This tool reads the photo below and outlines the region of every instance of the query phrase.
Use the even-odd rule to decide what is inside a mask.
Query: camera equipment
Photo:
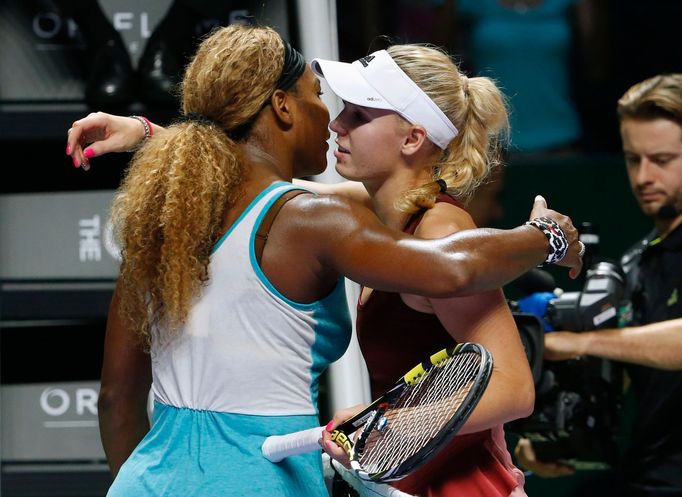
[[[623,272],[617,264],[609,261],[600,261],[587,271],[582,292],[537,292],[511,305],[531,365],[536,389],[535,410],[531,416],[508,424],[507,429],[531,440],[538,460],[564,462],[581,469],[608,467],[616,460],[617,450],[614,434],[617,427],[618,413],[622,389],[622,372],[620,366],[610,361],[591,357],[559,362],[542,362],[545,330],[559,330],[582,331],[617,327],[619,323],[619,312],[622,307],[625,284]]]
[[[622,304],[625,282],[624,274],[618,265],[607,261],[598,262],[593,268],[588,270],[583,291],[562,293],[558,298],[549,301],[547,308],[547,319],[556,330],[584,331],[602,328],[612,328],[618,326],[618,312]]]

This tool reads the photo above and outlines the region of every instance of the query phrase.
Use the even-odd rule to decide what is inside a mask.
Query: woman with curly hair
[[[291,183],[292,178],[320,174],[326,165],[328,111],[320,98],[320,83],[301,56],[268,27],[231,26],[219,29],[203,41],[187,69],[182,85],[183,119],[163,130],[142,118],[125,118],[97,113],[73,124],[66,149],[77,165],[103,153],[131,148],[144,135],[153,135],[135,155],[114,203],[113,216],[124,256],[108,322],[99,406],[102,439],[115,480],[109,495],[155,495],[326,496],[319,454],[296,456],[274,465],[259,453],[264,437],[317,426],[317,379],[328,364],[342,355],[351,336],[342,275],[373,289],[443,298],[492,290],[549,257],[579,273],[581,263],[576,232],[568,218],[546,208],[542,198],[536,200],[531,216],[546,219],[511,230],[474,230],[432,240],[422,240],[385,226],[367,207],[341,196],[318,195]],[[549,248],[541,223],[556,223],[562,227],[567,248]],[[148,427],[145,401],[151,382],[154,396],[154,420]],[[441,123],[444,136],[455,133],[446,123]]]

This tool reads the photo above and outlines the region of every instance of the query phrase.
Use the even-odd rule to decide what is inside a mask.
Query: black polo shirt
[[[632,442],[625,461],[625,472],[629,495],[636,496],[682,496],[682,371],[667,371],[640,366],[627,365],[637,403],[637,412],[633,427]],[[636,324],[648,324],[682,317],[682,225],[678,227],[663,240],[657,239],[653,233],[646,237],[624,256],[622,262],[627,273]]]

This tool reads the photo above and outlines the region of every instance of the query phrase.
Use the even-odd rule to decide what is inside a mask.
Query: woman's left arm
[[[434,313],[444,327],[457,342],[474,342],[482,345],[492,353],[494,364],[493,373],[486,392],[472,415],[462,429],[461,433],[470,433],[479,431],[530,415],[534,406],[535,391],[530,366],[513,317],[502,291],[498,289],[475,295],[441,299],[402,295],[406,304],[418,310]],[[424,238],[433,238],[476,227],[467,212],[453,206],[440,203],[426,214],[415,235]]]
[[[529,416],[533,411],[535,392],[531,371],[515,322],[501,290],[494,290],[481,294],[472,296],[446,299],[429,299],[431,306],[443,325],[457,342],[473,342],[481,344],[490,351],[494,362],[493,372],[488,387],[477,408],[462,429],[461,433],[477,432],[521,418]]]

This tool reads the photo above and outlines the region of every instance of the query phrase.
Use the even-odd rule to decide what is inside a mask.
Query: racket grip
[[[357,493],[359,497],[418,497],[401,491],[396,488],[386,484],[375,483],[359,478],[355,471],[348,469],[335,460],[330,460],[331,464],[336,471]]]
[[[300,454],[321,450],[321,448],[318,442],[325,427],[323,426],[284,435],[268,436],[262,446],[262,453],[265,458],[272,462],[278,462],[287,457]]]

